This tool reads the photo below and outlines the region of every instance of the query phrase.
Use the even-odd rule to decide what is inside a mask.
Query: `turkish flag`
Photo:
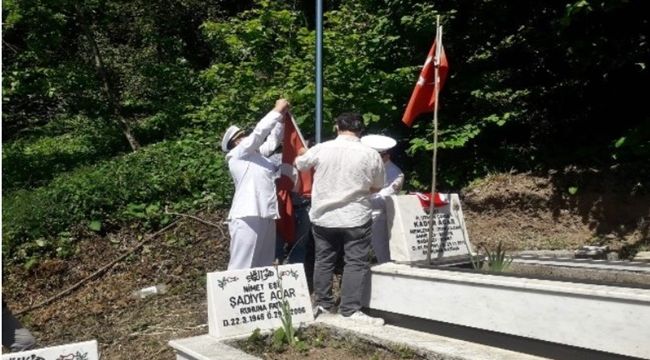
[[[293,205],[291,199],[291,193],[292,191],[304,197],[311,197],[312,179],[313,175],[311,170],[298,172],[293,166],[294,161],[298,154],[299,150],[307,147],[292,116],[288,113],[285,118],[284,133],[282,151],[282,164],[281,171],[282,175],[276,184],[277,189],[278,207],[280,218],[276,222],[278,232],[285,242],[292,243],[295,239],[295,223],[293,215]]]
[[[435,100],[435,91],[439,92],[442,88],[448,75],[448,62],[443,48],[441,43],[440,65],[439,68],[439,84],[435,85],[435,53],[437,46],[436,42],[434,41],[420,74],[402,119],[403,123],[410,127],[417,116],[423,113],[433,111]]]
[[[431,201],[431,193],[424,193],[416,192],[412,194],[417,196],[423,208],[427,211],[430,209]],[[449,199],[448,194],[443,194],[435,192],[433,197],[434,201],[434,206],[436,208],[445,206],[449,204]]]

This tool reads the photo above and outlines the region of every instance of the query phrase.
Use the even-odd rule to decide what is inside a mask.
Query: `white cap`
[[[365,145],[374,149],[379,152],[383,152],[388,150],[394,147],[398,143],[392,138],[387,136],[379,135],[366,135],[360,139],[361,143]]]
[[[241,131],[242,130],[238,127],[234,125],[231,125],[226,131],[223,137],[221,145],[224,152],[228,152],[229,151],[228,146],[228,144],[233,137]]]

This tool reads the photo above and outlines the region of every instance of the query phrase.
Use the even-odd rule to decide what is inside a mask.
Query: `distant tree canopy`
[[[213,197],[223,204],[225,193],[197,185],[218,171],[188,157],[188,151],[219,156],[216,147],[204,152],[231,122],[250,126],[281,96],[289,97],[303,132],[309,135],[314,127],[314,1],[279,1],[119,0],[89,1],[3,0],[3,198],[6,202],[3,220],[20,222],[14,215],[20,213],[22,230],[12,229],[2,240],[19,243],[42,236],[52,236],[79,221],[101,219],[116,222],[130,205],[160,210],[162,204],[179,201],[200,204]],[[342,0],[326,2],[324,49],[324,137],[331,137],[332,120],[340,111],[361,111],[370,131],[390,134],[400,141],[395,154],[412,188],[427,188],[431,172],[432,127],[430,114],[422,115],[411,130],[399,122],[435,33],[435,16],[442,15],[444,42],[450,65],[450,76],[440,98],[440,189],[456,189],[490,171],[560,169],[570,165],[599,168],[623,165],[638,166],[640,178],[647,178],[650,153],[650,112],[647,107],[650,51],[648,44],[650,3],[643,0],[566,1],[530,0],[489,1]],[[126,174],[125,166],[149,167],[166,179],[155,192],[121,193],[119,200],[90,186],[82,196],[65,183],[82,183],[116,168]],[[26,200],[46,204],[49,194],[58,194],[61,218],[31,234],[27,216],[55,213],[16,208]],[[181,153],[188,166],[171,168],[167,171],[197,171],[192,184],[169,200],[164,197],[169,186],[165,165]],[[156,145],[155,151],[126,160],[133,144],[127,132],[144,148]],[[164,154],[165,162],[153,165],[148,154]],[[139,189],[116,178],[110,187]],[[130,195],[139,200],[137,204],[129,203]]]

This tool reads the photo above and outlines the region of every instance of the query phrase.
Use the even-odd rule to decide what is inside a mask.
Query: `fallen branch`
[[[184,213],[170,212],[166,206],[165,208],[165,214],[173,215],[182,217],[189,218],[207,225],[215,227],[219,229],[223,237],[227,239],[228,237],[223,230],[223,225],[217,224],[201,218],[194,215],[186,214]]]
[[[202,324],[195,326],[183,327],[179,328],[165,327],[159,327],[153,326],[148,329],[155,330],[159,330],[157,331],[148,332],[146,331],[134,332],[127,335],[127,337],[150,336],[155,336],[168,333],[170,332],[177,333],[182,331],[186,331],[199,329],[203,328],[208,327],[208,324]]]
[[[130,255],[151,240],[162,234],[171,228],[177,225],[179,218],[168,225],[154,233],[148,236],[132,248],[123,254],[102,267],[90,275],[79,281],[67,289],[35,305],[30,306],[15,313],[16,316],[20,315],[41,307],[50,303],[70,293],[80,287],[86,282],[102,274],[114,265],[125,258]]]

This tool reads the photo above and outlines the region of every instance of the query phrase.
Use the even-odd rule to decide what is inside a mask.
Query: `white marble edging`
[[[511,276],[486,274],[433,269],[418,268],[407,265],[387,263],[372,268],[372,273],[429,279],[440,281],[456,282],[486,286],[491,286],[524,289],[534,291],[562,293],[583,296],[600,297],[623,300],[644,302],[650,304],[650,290],[633,288],[588,284],[576,282],[565,282],[550,280],[523,278]]]
[[[368,308],[436,321],[600,351],[650,359],[650,343],[646,337],[650,332],[650,290],[547,280],[532,279],[433,269],[416,268],[406,265],[387,263],[372,268]]]
[[[223,340],[233,340],[246,338],[246,336],[240,336],[227,339],[219,339],[213,336],[207,334],[188,338],[169,340],[168,345],[176,351],[176,360],[254,360],[259,358],[246,353],[235,347],[229,345]]]

